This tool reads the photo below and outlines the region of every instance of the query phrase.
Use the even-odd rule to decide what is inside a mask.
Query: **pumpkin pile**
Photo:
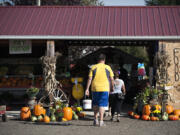
[[[174,108],[170,105],[166,105],[166,113],[165,111],[162,115],[162,109],[161,105],[151,105],[147,104],[145,105],[144,105],[142,110],[142,114],[138,114],[138,113],[133,111],[129,111],[128,114],[131,118],[138,119],[146,120],[147,121],[152,120],[150,121],[168,120],[172,120],[172,121],[176,120],[180,120],[180,109],[172,109]]]
[[[31,120],[33,122],[43,122],[47,123],[52,122],[62,122],[73,120],[71,119],[78,120],[79,118],[83,118],[85,117],[85,113],[82,112],[82,108],[80,107],[66,107],[66,105],[59,102],[57,102],[52,106],[46,109],[39,104],[37,104],[35,105],[33,110],[29,110],[31,109],[28,107],[22,107],[21,110],[20,116],[21,120]]]

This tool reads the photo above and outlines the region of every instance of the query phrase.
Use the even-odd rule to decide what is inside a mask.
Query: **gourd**
[[[65,118],[67,120],[72,120],[73,113],[71,107],[64,107],[63,110],[64,115],[63,118]]]
[[[163,121],[168,120],[168,115],[165,111],[162,117],[162,120],[165,120]]]
[[[30,118],[31,116],[31,112],[29,107],[22,107],[21,110],[20,116],[21,120],[26,120]]]
[[[147,104],[148,105],[144,105],[143,110],[143,112],[141,112],[145,115],[148,115],[149,116],[151,112],[151,106]]]
[[[42,122],[43,120],[43,116],[41,115],[40,114],[37,118],[38,123],[39,122]]]
[[[174,120],[172,121],[176,120],[179,120],[179,116],[177,115],[169,115],[169,120]]]
[[[173,112],[173,107],[170,105],[166,105],[166,112],[169,114]]]
[[[37,117],[35,116],[31,116],[31,121],[33,122],[37,121]]]
[[[141,119],[142,117],[142,120],[150,120],[150,119],[149,115],[142,115]]]
[[[51,115],[51,116],[50,120],[54,122],[56,121],[56,119],[55,115]]]
[[[154,105],[156,109],[157,110],[161,111],[161,107],[162,109],[161,105]]]

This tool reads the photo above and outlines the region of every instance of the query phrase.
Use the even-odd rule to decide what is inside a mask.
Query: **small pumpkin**
[[[141,112],[145,115],[148,115],[149,116],[151,112],[151,106],[147,104],[148,105],[144,105],[143,110],[143,112]]]
[[[173,115],[178,115],[180,118],[180,109],[175,109],[173,113],[175,114]]]
[[[136,114],[133,116],[135,119],[139,119],[140,117],[140,115]]]
[[[169,115],[169,120],[174,120],[172,121],[176,120],[179,120],[179,116],[177,115]]]
[[[41,115],[41,114],[45,115],[45,111],[46,112],[44,108],[39,104],[36,104],[34,107],[34,115],[37,116]]]
[[[135,116],[134,115],[134,112],[132,111],[128,111],[128,115],[131,117]]]
[[[170,105],[166,105],[166,112],[169,114],[173,112],[173,107]]]
[[[65,118],[67,120],[72,120],[73,113],[71,107],[64,107],[63,110],[64,115],[63,118]]]
[[[153,121],[158,121],[160,119],[157,117],[152,116],[151,118],[150,116],[150,120]]]
[[[28,120],[31,116],[31,112],[29,107],[22,107],[21,110],[20,116],[21,120]]]
[[[142,115],[141,119],[142,117],[142,120],[147,120],[145,121],[149,120],[150,120],[150,119],[149,115]]]
[[[49,123],[50,122],[50,118],[46,115],[44,117],[44,121],[45,123]]]
[[[79,114],[78,112],[78,116],[81,118],[84,118],[85,117],[85,113],[81,112]]]

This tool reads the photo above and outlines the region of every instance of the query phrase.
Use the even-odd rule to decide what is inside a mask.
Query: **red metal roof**
[[[20,6],[16,7],[12,6],[10,7],[0,7],[0,37],[17,36],[31,36],[29,35],[38,36],[57,36],[61,37],[76,36],[94,36],[92,37],[101,36],[107,37],[109,36],[114,37],[119,36],[129,36],[133,37],[140,36],[176,36],[180,37],[180,6],[160,6],[150,7],[146,6],[142,7],[127,7],[91,6],[89,7],[77,6]]]

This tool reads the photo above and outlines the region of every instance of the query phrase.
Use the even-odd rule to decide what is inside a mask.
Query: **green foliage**
[[[87,5],[90,6],[88,5],[93,6],[97,5],[102,6],[103,4],[103,2],[98,0],[41,0],[41,5],[72,5],[87,6]],[[36,3],[37,0],[30,0],[32,1],[24,0],[9,0],[13,3],[15,4],[13,5],[36,5],[37,1]]]
[[[39,92],[39,88],[33,87],[29,88],[26,90],[27,95],[30,97],[35,97]]]
[[[147,6],[160,5],[180,5],[180,1],[178,0],[145,0],[145,2]]]
[[[146,87],[145,90],[144,90],[137,94],[137,96],[135,98],[135,105],[137,106],[139,102],[142,102],[144,104],[149,104],[149,101],[152,99],[158,98],[159,96],[163,94],[162,90],[159,90],[154,88]]]
[[[118,46],[117,48],[121,49],[123,51],[136,57],[142,59],[143,63],[144,61],[145,67],[148,67],[150,59],[149,61],[149,58],[148,53],[146,48],[142,46]]]

